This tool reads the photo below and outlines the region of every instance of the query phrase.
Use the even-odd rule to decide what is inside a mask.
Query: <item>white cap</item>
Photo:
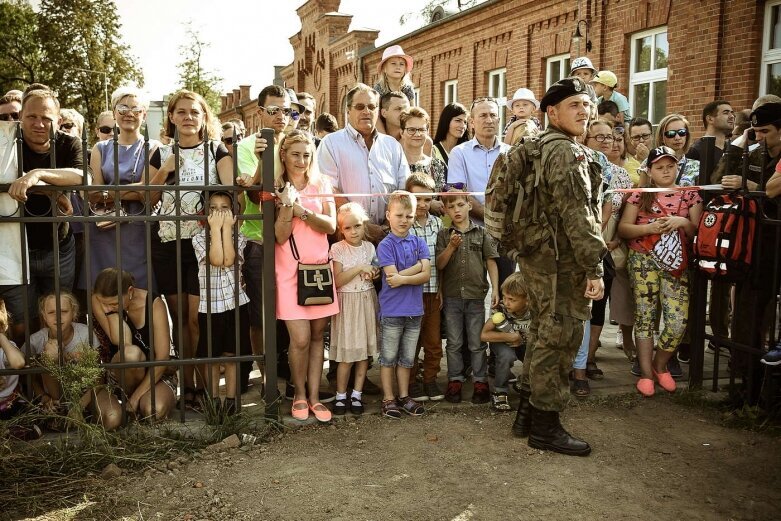
[[[594,67],[591,61],[588,57],[578,57],[571,63],[571,67],[570,74],[572,74],[575,70],[583,68],[587,68],[592,70],[592,73],[596,74],[597,70]]]
[[[521,88],[516,90],[514,94],[510,100],[508,104],[511,109],[513,102],[523,100],[528,101],[534,104],[536,109],[539,109],[540,103],[535,97],[534,93],[529,89],[525,88]]]

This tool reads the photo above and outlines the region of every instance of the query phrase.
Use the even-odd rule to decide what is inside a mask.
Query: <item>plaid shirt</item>
[[[235,309],[235,285],[234,267],[220,267],[211,265],[209,273],[210,277],[210,301],[211,313],[215,314]],[[206,228],[192,238],[193,247],[199,264],[199,271],[200,299],[198,313],[207,313],[207,286],[206,263],[208,259],[206,247]],[[246,243],[246,237],[239,232],[235,261],[239,264],[239,274],[243,263],[243,253]],[[239,306],[250,302],[243,288],[239,285],[238,292]]]
[[[439,217],[429,214],[425,225],[420,225],[416,218],[411,229],[411,233],[423,239],[426,243],[428,247],[431,260],[431,276],[428,282],[423,285],[423,289],[424,293],[436,293],[438,290],[438,277],[435,260],[435,255],[437,236],[443,225]]]

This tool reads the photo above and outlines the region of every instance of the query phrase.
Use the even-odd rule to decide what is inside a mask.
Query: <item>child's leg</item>
[[[404,327],[399,346],[399,353],[396,373],[399,395],[400,398],[409,396],[409,387],[411,371],[414,364],[414,358],[415,348],[419,339],[422,316],[415,317],[404,317]]]
[[[481,299],[469,299],[464,301],[465,305],[464,314],[464,320],[466,325],[468,346],[471,354],[471,361],[473,372],[473,382],[486,382],[487,363],[486,354],[484,347],[480,340],[480,335],[485,319],[485,312],[484,301]]]
[[[666,364],[674,353],[686,331],[688,317],[689,299],[689,288],[688,273],[684,272],[679,279],[666,272],[662,272],[660,278],[662,311],[664,320],[664,327],[660,335],[658,350],[654,359],[653,367],[657,373],[667,372]]]
[[[496,359],[494,386],[494,392],[499,393],[508,393],[508,384],[511,373],[511,368],[516,360],[515,349],[504,343],[491,343],[490,349],[495,353]]]
[[[346,394],[350,373],[354,364],[350,362],[340,362],[337,367],[337,377],[336,392],[339,394]],[[356,385],[357,383],[357,375],[356,377]],[[362,386],[363,381],[361,381]],[[364,376],[365,378],[365,371]]]
[[[584,336],[578,351],[575,357],[573,364],[574,375],[576,380],[587,380],[586,371],[588,356],[590,350],[591,328],[590,320],[585,322],[584,331]]]
[[[355,363],[355,371],[353,391],[362,392],[368,369],[368,359],[356,362]],[[346,388],[346,381],[345,383],[345,390]]]
[[[419,344],[421,344],[424,352],[423,373],[423,383],[429,383],[435,382],[439,371],[442,357],[441,328],[440,301],[436,293],[424,293],[424,315],[422,320]]]
[[[660,288],[659,269],[654,263],[650,256],[632,251],[631,250],[628,259],[629,271],[632,278],[632,288],[635,301],[635,326],[637,343],[638,359],[640,366],[642,378],[652,378],[651,362],[653,350],[654,336],[654,330],[657,319],[657,308],[660,296]]]
[[[464,340],[463,334],[464,324],[464,312],[463,305],[465,301],[458,298],[445,297],[443,306],[446,325],[446,338],[447,336],[446,349],[448,381],[464,381],[463,372],[464,364],[461,351]]]
[[[226,398],[229,399],[235,399],[236,395],[237,373],[238,375],[237,364],[229,360],[235,355],[232,353],[222,353],[227,359],[224,365],[225,369],[224,376],[225,380]]]
[[[393,380],[396,366],[399,359],[400,346],[403,333],[405,317],[383,317],[380,322],[380,353],[379,358],[381,382],[383,393],[383,400],[393,400],[395,396],[393,388]]]
[[[220,364],[211,364],[208,366],[210,371],[207,390],[208,388],[209,395],[212,399],[219,400],[219,392],[220,370]],[[226,374],[227,372],[227,365],[226,367]]]

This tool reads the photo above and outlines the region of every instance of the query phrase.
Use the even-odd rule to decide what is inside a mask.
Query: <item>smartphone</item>
[[[753,128],[749,129],[749,130],[747,135],[749,140],[753,142],[757,141],[756,140],[756,134],[754,129]]]

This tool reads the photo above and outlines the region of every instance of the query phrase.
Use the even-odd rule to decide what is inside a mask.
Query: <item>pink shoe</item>
[[[655,388],[653,380],[648,378],[640,378],[637,382],[636,386],[639,392],[644,396],[649,397],[653,396],[655,392]]]
[[[672,377],[669,371],[659,373],[658,374],[654,368],[653,374],[659,384],[665,391],[670,392],[674,392],[676,389],[676,383]]]
[[[309,411],[308,402],[305,400],[297,400],[293,402],[291,410],[291,416],[295,419],[300,421],[304,421],[308,419],[309,415]]]
[[[330,410],[321,403],[318,402],[313,404],[309,403],[309,409],[314,415],[319,422],[330,422],[332,418],[332,414]]]

